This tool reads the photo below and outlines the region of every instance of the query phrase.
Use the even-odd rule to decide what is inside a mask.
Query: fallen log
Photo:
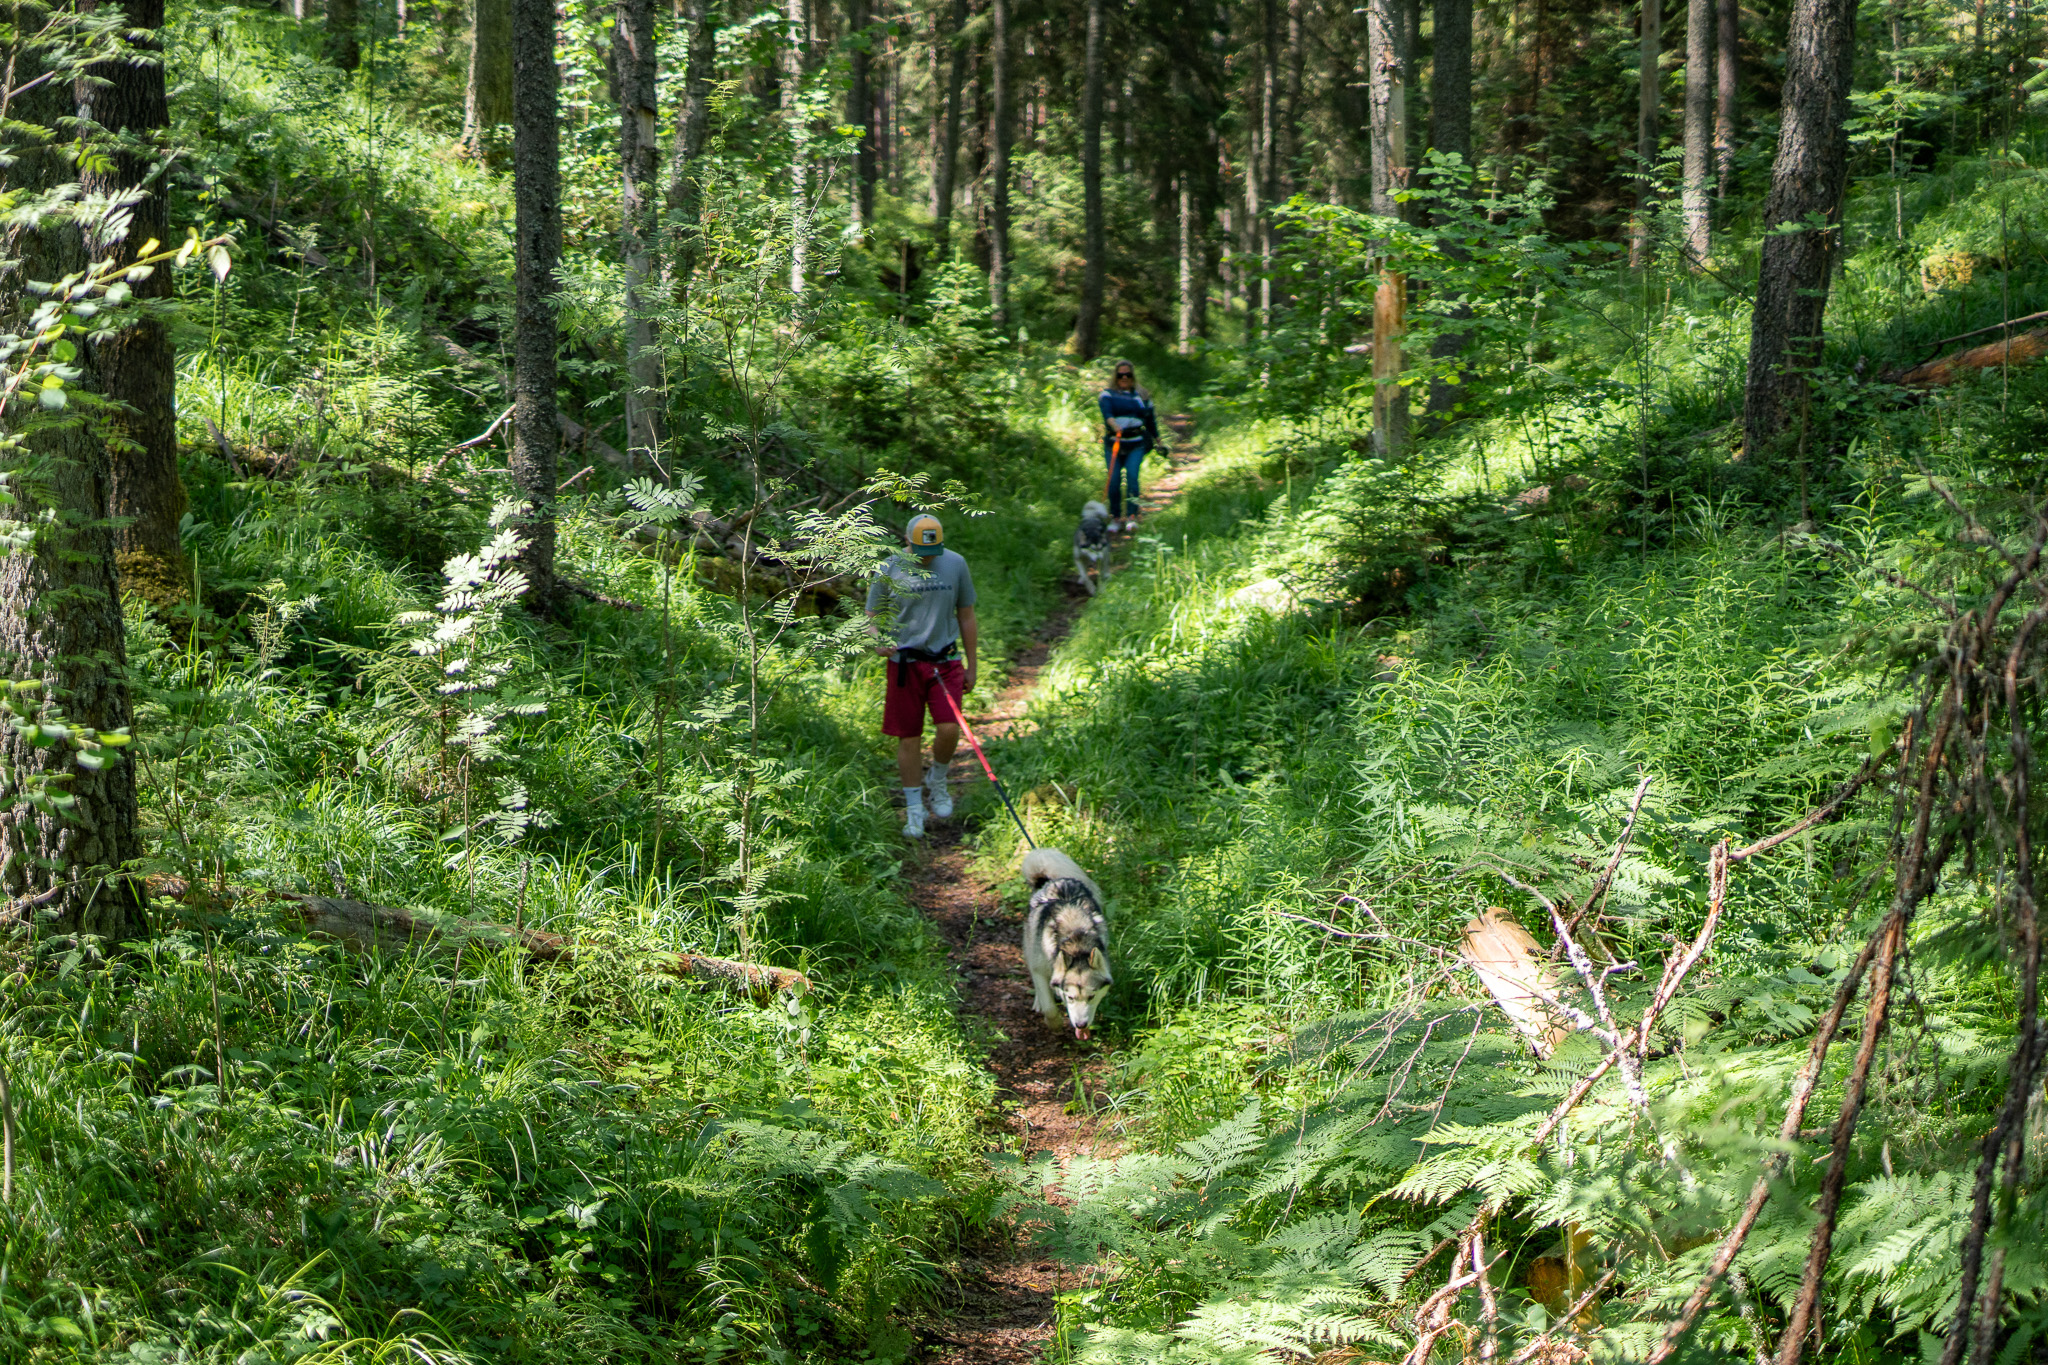
[[[1555,1007],[1559,986],[1544,962],[1539,943],[1499,907],[1491,907],[1466,925],[1460,950],[1463,958],[1539,1057],[1548,1057],[1570,1033]]]
[[[1948,385],[1971,373],[2048,357],[2048,326],[1940,357],[1887,376],[1888,381],[1904,387],[1923,389]]]
[[[380,906],[345,898],[272,891],[266,895],[305,931],[365,950],[396,951],[419,949],[440,952],[518,947],[536,962],[569,965],[582,956],[615,952],[606,946],[550,932],[479,921],[427,910]],[[654,972],[679,978],[739,986],[752,990],[807,993],[813,986],[806,974],[792,969],[686,953],[660,951],[648,954],[643,966]],[[186,888],[178,879],[151,879],[154,893],[182,898]]]

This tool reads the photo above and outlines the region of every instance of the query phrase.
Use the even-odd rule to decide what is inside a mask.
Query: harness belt
[[[957,656],[959,644],[957,640],[936,651],[899,646],[896,651],[897,668],[894,686],[908,686],[911,670],[903,666],[919,663],[937,663],[949,660]]]

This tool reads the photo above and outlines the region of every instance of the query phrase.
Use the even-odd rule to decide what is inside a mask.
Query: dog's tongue
[[[1091,1034],[1090,1028],[1083,1026],[1076,1026],[1075,1031],[1076,1038],[1083,1041],[1090,1040]]]

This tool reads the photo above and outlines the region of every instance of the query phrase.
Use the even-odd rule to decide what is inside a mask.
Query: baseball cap
[[[920,514],[912,519],[906,528],[906,541],[913,552],[922,557],[934,557],[942,552],[944,536],[943,526],[937,518],[929,514]]]

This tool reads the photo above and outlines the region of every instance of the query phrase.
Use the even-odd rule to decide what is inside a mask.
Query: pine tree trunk
[[[556,16],[552,0],[513,0],[511,43],[514,74],[513,158],[515,211],[514,439],[509,472],[521,495],[520,524],[526,543],[519,560],[529,580],[528,602],[534,610],[552,615],[559,607],[559,591],[554,568],[556,535],[555,506],[558,442],[556,399],[558,324],[555,296],[561,251],[558,80],[555,60]]]
[[[1178,176],[1178,349],[1182,355],[1193,355],[1198,331],[1199,296],[1206,287],[1202,269],[1205,264],[1196,213],[1196,206],[1191,173],[1184,171]]]
[[[680,308],[686,303],[689,280],[701,251],[701,221],[703,190],[700,162],[708,129],[709,99],[713,84],[716,33],[712,18],[713,0],[686,0],[683,18],[686,36],[687,68],[676,133],[673,140],[666,198],[669,230],[670,284],[672,301]]]
[[[360,44],[358,32],[359,0],[327,0],[324,49],[329,63],[342,70],[352,72],[360,65]]]
[[[620,152],[622,171],[622,253],[625,270],[625,340],[626,358],[625,425],[628,457],[639,465],[653,461],[659,449],[660,365],[654,345],[651,241],[658,221],[656,183],[659,161],[657,125],[657,62],[653,0],[617,0],[613,33],[613,82],[620,109]]]
[[[1082,360],[1094,359],[1098,351],[1106,272],[1105,259],[1106,240],[1102,185],[1101,149],[1104,46],[1104,0],[1087,0],[1082,121],[1082,174],[1084,194],[1085,262],[1080,305],[1070,347]]]
[[[997,327],[1007,327],[1010,260],[1010,213],[1012,132],[1012,57],[1008,27],[1009,0],[991,0],[991,22],[992,142],[989,288],[992,320]]]
[[[1651,248],[1651,217],[1654,195],[1651,179],[1658,162],[1659,134],[1661,33],[1662,18],[1660,0],[1641,0],[1639,71],[1639,107],[1637,153],[1637,174],[1642,177],[1636,194],[1637,210],[1631,229],[1630,266],[1639,268],[1648,264]]]
[[[1686,258],[1696,268],[1705,263],[1711,253],[1711,156],[1713,92],[1712,61],[1715,29],[1714,0],[1688,0],[1682,195]]]
[[[1280,51],[1279,0],[1262,0],[1263,34],[1261,48],[1261,114],[1263,154],[1260,158],[1262,212],[1255,223],[1261,266],[1258,290],[1260,331],[1262,336],[1270,332],[1275,301],[1274,261],[1277,242],[1277,231],[1274,216],[1279,200],[1285,140],[1280,97]]]
[[[1743,406],[1745,455],[1755,461],[1769,456],[1806,397],[1806,371],[1819,359],[1826,301],[1839,234],[1848,149],[1845,124],[1852,71],[1856,0],[1794,0],[1779,137],[1764,219],[1764,235]],[[1820,229],[1783,230],[1817,216],[1826,223]]]
[[[869,44],[872,36],[867,33],[871,22],[869,0],[848,0],[847,17],[849,36],[853,40],[849,57],[849,80],[846,109],[846,124],[862,131],[854,159],[855,183],[849,198],[851,225],[857,239],[864,240],[873,223],[875,182],[877,170],[876,125],[872,77],[873,59]]]
[[[784,118],[791,139],[790,186],[790,261],[789,284],[792,293],[801,297],[807,285],[809,247],[813,231],[811,204],[811,128],[802,103],[810,67],[811,32],[809,0],[786,0],[787,44],[783,56],[782,101]]]
[[[949,256],[951,224],[959,146],[961,98],[966,75],[967,47],[964,33],[967,19],[967,0],[952,0],[950,28],[945,33],[946,61],[934,64],[944,72],[944,103],[934,155],[932,202],[934,261],[944,261]]]
[[[496,166],[491,140],[495,129],[512,121],[513,106],[511,38],[512,0],[472,0],[473,24],[465,94],[464,126],[462,140],[465,155]]]
[[[1740,0],[1718,0],[1717,92],[1714,140],[1717,175],[1717,197],[1725,200],[1730,192],[1734,172],[1738,103]]]
[[[1367,11],[1373,156],[1372,207],[1374,214],[1397,219],[1402,211],[1395,194],[1407,186],[1405,86],[1405,54],[1398,49],[1403,32],[1396,0],[1370,0]],[[1394,382],[1403,370],[1400,338],[1405,325],[1406,278],[1383,260],[1374,297],[1374,439],[1381,455],[1397,455],[1408,443],[1409,414],[1406,391]]]
[[[86,347],[87,360],[98,391],[127,408],[109,418],[108,502],[110,515],[129,523],[116,532],[119,567],[125,585],[161,609],[185,598],[189,582],[181,546],[180,523],[190,505],[179,473],[175,424],[175,350],[164,321],[141,317]],[[106,84],[80,81],[76,93],[79,117],[105,130],[147,138],[169,124],[161,41],[154,34],[164,23],[164,0],[128,0],[123,21],[130,30],[149,30],[150,36],[129,43],[149,60],[102,62],[91,73]],[[94,258],[139,255],[150,240],[168,241],[170,231],[163,183],[141,188],[133,202],[125,238],[87,241]],[[78,177],[87,194],[119,195],[143,186],[153,167],[153,157],[120,150],[86,160]],[[172,272],[161,268],[132,289],[137,299],[166,299],[172,295]]]
[[[1472,46],[1472,0],[1433,0],[1434,53],[1431,77],[1430,144],[1435,151],[1459,157],[1468,168],[1471,164]],[[1455,410],[1464,388],[1443,377],[1432,378],[1426,413],[1441,421]],[[1432,342],[1432,358],[1439,361],[1452,360],[1462,351],[1467,338],[1462,332],[1444,331]],[[1471,317],[1470,304],[1461,302],[1449,314],[1455,321]]]
[[[81,425],[45,427],[10,455],[12,504],[0,508],[0,523],[10,535],[31,535],[28,547],[0,556],[0,676],[43,682],[42,704],[73,724],[112,731],[131,724],[122,615],[115,572],[115,537],[108,520],[106,445]],[[54,916],[48,923],[62,932],[84,932],[118,940],[142,936],[148,930],[138,885],[120,873],[141,856],[135,767],[124,760],[96,769],[81,766],[68,743],[34,744],[11,726],[0,726],[0,762],[9,774],[4,804],[0,804],[0,897],[36,903],[14,913]],[[53,282],[87,266],[87,245],[77,224],[59,216],[36,226],[11,221],[0,238],[0,293],[10,317],[26,316],[28,282]],[[53,146],[24,148],[4,173],[4,188],[31,200],[72,180],[72,163],[59,139]],[[13,98],[9,118],[55,131],[76,109],[72,91],[54,80]],[[63,814],[40,812],[18,798],[26,784],[44,778],[74,803]],[[38,74],[35,51],[22,52],[10,74],[20,91]],[[36,409],[20,397],[7,420],[12,427]]]

